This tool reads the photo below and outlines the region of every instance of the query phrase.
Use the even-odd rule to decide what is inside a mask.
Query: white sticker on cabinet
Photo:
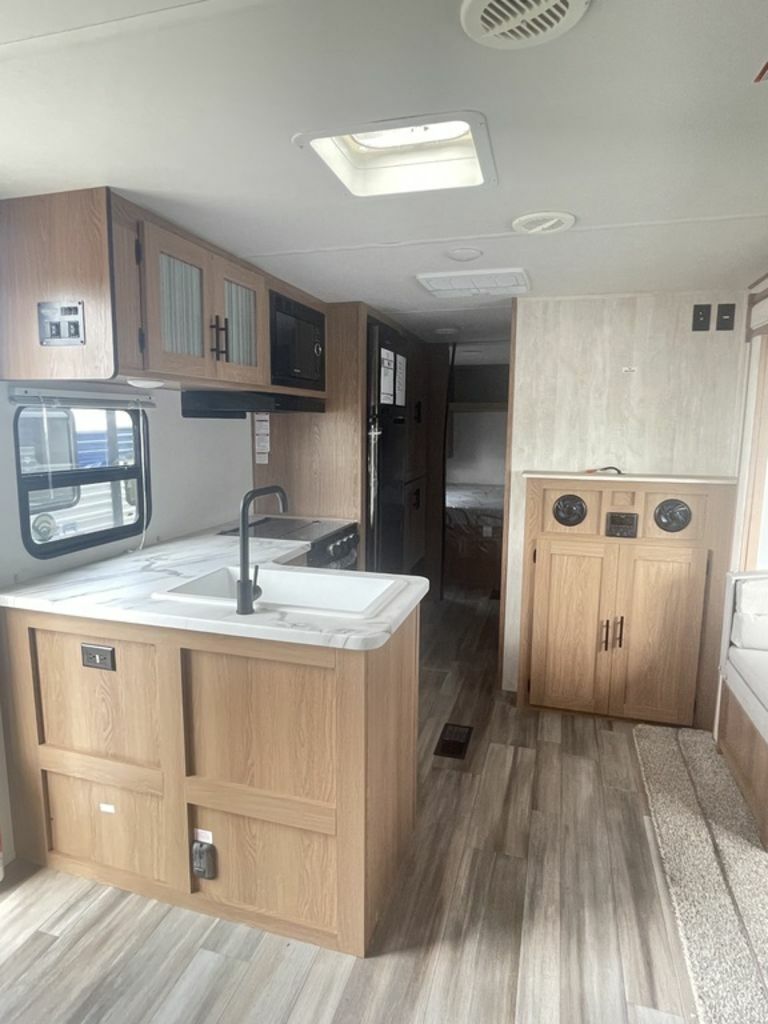
[[[101,813],[110,814],[115,814],[116,810],[115,805],[110,803],[99,803],[99,809]]]
[[[195,841],[213,844],[213,835],[212,831],[196,828],[193,831],[193,837]]]
[[[255,463],[261,465],[265,465],[269,463],[269,452],[262,452],[256,451],[254,459]]]
[[[383,348],[380,351],[380,404],[385,405],[390,405],[394,404],[395,378],[395,353],[391,350]]]

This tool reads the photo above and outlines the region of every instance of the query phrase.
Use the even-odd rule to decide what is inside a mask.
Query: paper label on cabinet
[[[395,353],[391,350],[383,348],[380,351],[380,403],[383,405],[390,405],[394,404],[395,377]]]
[[[270,445],[270,434],[263,435],[257,434],[254,438],[256,452],[267,453],[271,450]]]
[[[195,841],[213,844],[213,835],[211,831],[197,828],[193,829],[193,837]]]
[[[99,803],[99,810],[101,813],[112,814],[116,814],[116,809],[114,804],[106,803]]]
[[[265,465],[269,463],[269,452],[261,452],[257,451],[254,456],[254,460],[257,465]]]
[[[396,358],[395,404],[403,407],[406,403],[406,374],[407,362],[406,357],[398,354]]]
[[[254,432],[256,436],[270,435],[270,415],[267,413],[256,413],[254,416]]]

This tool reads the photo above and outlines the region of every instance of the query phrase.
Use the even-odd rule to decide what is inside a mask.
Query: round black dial
[[[554,503],[552,511],[554,517],[559,524],[568,527],[575,527],[582,523],[587,515],[587,506],[584,500],[577,495],[567,494],[559,497]]]
[[[668,533],[676,533],[685,530],[690,524],[692,517],[691,508],[683,501],[679,499],[666,499],[657,506],[654,513],[654,521],[661,530]]]

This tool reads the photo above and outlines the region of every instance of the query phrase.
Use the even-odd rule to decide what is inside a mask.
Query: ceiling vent
[[[552,212],[540,212],[525,214],[518,217],[512,222],[512,229],[517,233],[522,234],[539,235],[559,233],[568,230],[573,227],[576,222],[576,217],[571,213],[550,211]]]
[[[470,38],[483,45],[501,49],[519,49],[535,46],[552,40],[574,27],[587,11],[591,0],[463,0],[460,17],[463,29]]]
[[[505,268],[503,269],[426,273],[417,275],[417,279],[422,286],[437,298],[453,299],[479,297],[499,298],[527,294],[530,286],[526,271],[520,268]]]

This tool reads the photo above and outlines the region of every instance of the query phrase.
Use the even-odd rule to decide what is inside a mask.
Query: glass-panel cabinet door
[[[214,322],[219,342],[215,354],[218,379],[249,384],[268,385],[270,381],[269,364],[267,291],[264,279],[257,273],[217,255],[213,260],[214,286]]]
[[[210,270],[212,257],[201,245],[145,221],[143,235],[143,253],[146,295],[146,337],[149,368],[164,372],[199,377],[214,375],[212,350],[216,344],[210,309]]]

